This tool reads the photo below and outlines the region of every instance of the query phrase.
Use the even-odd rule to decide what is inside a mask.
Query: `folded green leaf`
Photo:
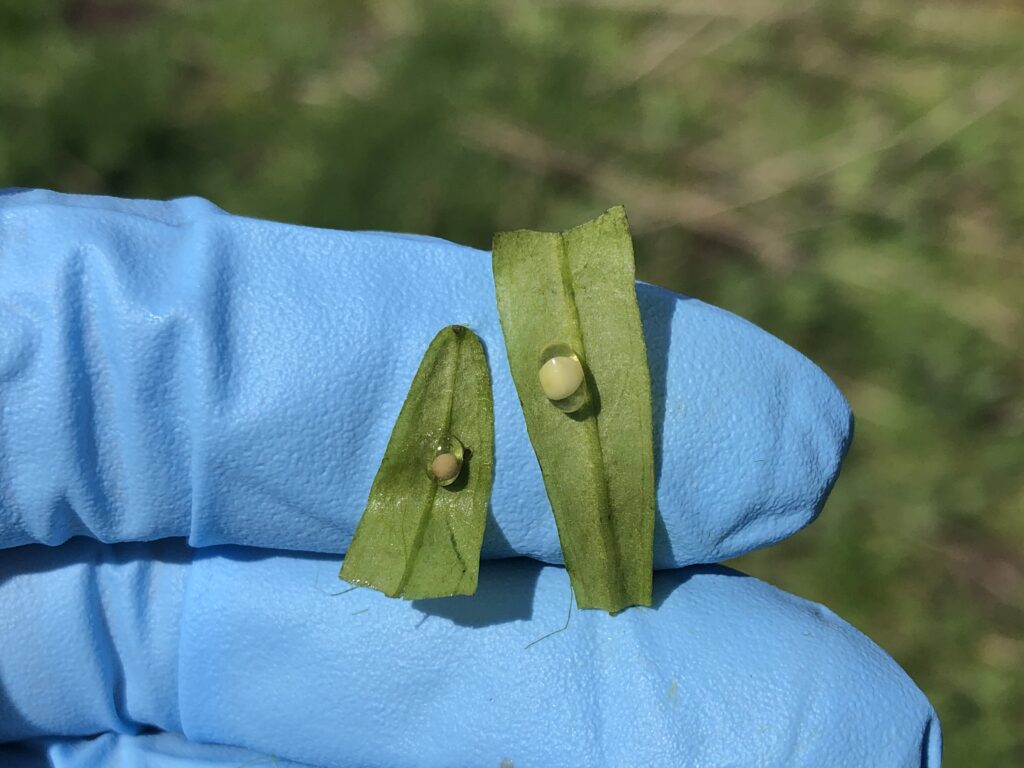
[[[654,481],[650,378],[636,295],[632,244],[623,208],[616,207],[588,223],[563,233],[518,231],[496,234],[493,246],[493,268],[499,312],[512,374],[523,408],[531,441],[538,457],[578,606],[616,612],[630,605],[650,605],[653,555]],[[571,388],[580,381],[579,368],[583,370],[582,384],[574,393]]]
[[[421,600],[476,592],[480,553],[493,474],[493,407],[489,372],[480,339],[464,326],[449,326],[437,334],[425,353],[395,425],[362,516],[340,572],[340,578],[357,585],[371,587],[392,596]]]

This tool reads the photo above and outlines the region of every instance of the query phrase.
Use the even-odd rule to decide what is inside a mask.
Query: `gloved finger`
[[[0,764],[8,768],[95,768],[99,766],[127,766],[151,768],[314,768],[269,754],[262,754],[236,747],[191,742],[179,734],[159,732],[137,735],[109,733],[87,738],[60,738],[36,739],[0,747]]]
[[[36,542],[56,545],[77,534],[114,542],[184,536],[195,546],[229,543],[340,553],[351,539],[403,398],[430,338],[446,324],[464,323],[476,330],[486,344],[495,397],[496,469],[484,558],[520,555],[561,563],[557,532],[507,363],[488,254],[432,238],[319,230],[230,216],[199,198],[165,203],[25,192],[0,197],[0,460],[0,547]],[[732,314],[652,286],[637,285],[653,381],[659,524],[656,528],[656,567],[722,560],[784,538],[814,519],[831,487],[850,436],[850,414],[845,400],[822,372],[793,349]]]
[[[7,552],[0,575],[2,739],[136,731],[144,725],[181,732],[192,741],[223,743],[323,766],[530,765],[553,766],[938,766],[940,736],[935,714],[926,699],[890,657],[830,611],[724,567],[707,566],[655,574],[655,609],[631,609],[613,617],[598,611],[573,612],[565,631],[540,639],[565,624],[570,595],[565,570],[524,559],[485,563],[477,596],[409,603],[363,589],[332,596],[325,592],[338,567],[333,558],[229,547],[191,553],[175,541],[144,545],[104,545],[81,539],[55,550],[29,546]]]

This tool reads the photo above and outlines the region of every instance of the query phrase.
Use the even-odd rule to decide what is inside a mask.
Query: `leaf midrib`
[[[435,503],[439,485],[436,481],[432,481],[420,512],[415,535],[410,549],[410,553],[405,559],[402,575],[396,588],[396,595],[402,595],[413,572],[414,568],[431,515]],[[453,333],[453,342],[455,346],[450,385],[448,389],[448,399],[446,415],[443,425],[443,433],[450,433],[455,393],[461,355],[461,335]],[[456,552],[457,555],[461,561],[461,553]]]
[[[613,513],[607,468],[605,463],[603,446],[598,425],[599,414],[595,412],[584,422],[586,430],[592,437],[590,449],[596,453],[596,466],[600,467],[600,482],[598,490],[599,516],[599,524],[598,528],[602,546],[606,554],[607,567],[611,572],[611,578],[605,582],[614,585],[619,600],[625,600],[625,585],[621,562],[621,553],[617,545],[617,538],[612,521]],[[569,246],[566,237],[566,233],[558,233],[557,238],[558,246],[556,250],[560,277],[566,298],[568,321],[573,327],[580,342],[586,374],[589,356],[587,352],[586,342],[577,306],[571,268],[568,257]],[[588,397],[592,398],[594,393],[588,393]]]

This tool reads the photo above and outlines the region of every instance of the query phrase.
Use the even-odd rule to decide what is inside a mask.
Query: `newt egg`
[[[462,472],[465,450],[461,442],[455,436],[445,433],[435,433],[427,436],[423,445],[423,460],[427,475],[443,487],[452,485]]]
[[[441,485],[446,485],[453,481],[458,475],[461,468],[459,460],[452,453],[441,453],[432,461],[430,469],[431,473]]]
[[[577,354],[569,345],[557,343],[548,345],[541,354],[538,363],[538,376],[543,393],[555,406],[566,412],[578,411],[585,404],[587,397],[584,367]]]

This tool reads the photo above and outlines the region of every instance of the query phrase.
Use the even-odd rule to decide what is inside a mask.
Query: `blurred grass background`
[[[470,2],[361,2],[0,0],[0,184],[139,197],[202,195],[235,213],[327,227],[413,231],[487,248],[494,230],[518,227],[561,229],[623,202],[634,226],[640,277],[733,310],[787,341],[824,367],[850,399],[858,420],[856,439],[835,492],[819,521],[790,540],[732,564],[793,592],[828,605],[889,650],[927,693],[944,723],[947,765],[1024,766],[1024,82],[1024,8],[1011,2],[708,0],[610,0]]]

